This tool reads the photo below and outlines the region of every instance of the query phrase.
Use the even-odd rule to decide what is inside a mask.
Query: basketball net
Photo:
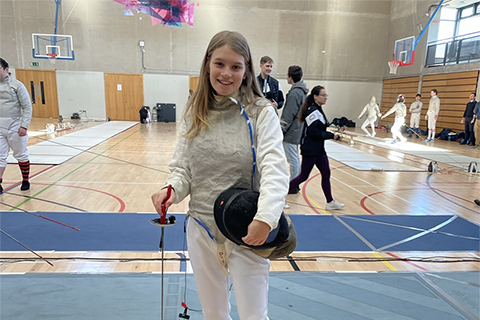
[[[51,53],[47,53],[48,58],[51,64],[55,64],[56,60],[57,54]]]
[[[396,74],[397,72],[397,68],[400,66],[401,62],[399,61],[391,60],[393,61],[388,61],[388,64],[390,68],[390,74]]]

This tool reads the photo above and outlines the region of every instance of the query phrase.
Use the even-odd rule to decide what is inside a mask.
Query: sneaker
[[[366,137],[370,137],[372,136],[368,133],[364,136]]]
[[[30,185],[29,181],[23,181],[21,186],[21,190],[23,191],[28,190],[30,189]]]
[[[300,190],[300,189],[298,186],[297,188],[293,190],[289,190],[288,194],[298,194]]]
[[[326,204],[326,210],[339,210],[344,208],[345,206],[345,204],[343,204],[339,203],[334,200]]]
[[[371,134],[372,139],[374,136],[375,138],[376,133],[375,132]]]
[[[397,142],[397,140],[394,140],[390,143],[392,144],[396,144]]]
[[[0,193],[4,192],[3,191],[3,188],[1,184],[0,185]]]
[[[426,138],[422,141],[427,142],[431,141],[429,140],[431,139]]]
[[[433,139],[429,139],[428,142],[433,142],[435,140]]]
[[[285,202],[284,206],[283,207],[284,209],[288,209],[291,207]]]

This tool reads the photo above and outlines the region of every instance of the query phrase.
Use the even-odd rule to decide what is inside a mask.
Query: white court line
[[[351,189],[375,202],[380,205],[384,207],[398,215],[402,214],[400,213],[379,201],[371,197],[355,188],[354,188],[340,180],[332,176],[330,177],[337,181]],[[380,188],[380,187],[373,184],[357,177],[337,167],[333,167],[337,170],[339,170],[344,173],[366,183],[373,187],[375,187],[380,190],[384,190],[384,188]]]
[[[421,237],[446,225],[457,218],[457,216],[455,216],[450,219],[430,229],[407,238],[396,242],[378,249],[378,251],[382,251],[385,249],[389,248],[398,244],[404,243],[415,239]],[[347,184],[340,180],[334,177],[333,177],[335,180],[350,188],[358,193],[366,196],[373,201],[389,209],[397,214],[401,214],[400,213],[381,203],[368,196],[356,189],[351,187]],[[346,172],[343,170],[336,167],[334,168],[338,170],[356,178],[358,178],[351,174]],[[404,200],[402,201],[409,202],[400,197],[397,198]],[[373,184],[369,183],[367,183],[373,186],[375,186]],[[381,188],[377,186],[376,186],[379,190]],[[358,179],[361,180],[363,179]]]

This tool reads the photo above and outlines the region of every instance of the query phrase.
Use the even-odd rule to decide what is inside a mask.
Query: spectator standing
[[[273,105],[276,109],[282,109],[284,102],[284,97],[281,85],[278,81],[270,75],[273,69],[273,59],[268,56],[263,56],[260,61],[260,67],[261,71],[257,78],[257,80],[264,97],[271,101]]]

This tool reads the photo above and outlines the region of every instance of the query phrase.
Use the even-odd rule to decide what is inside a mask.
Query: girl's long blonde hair
[[[214,100],[214,90],[210,82],[209,73],[209,65],[212,55],[215,50],[224,46],[228,46],[235,52],[243,56],[245,60],[246,73],[246,77],[242,82],[239,90],[240,94],[240,103],[246,107],[246,111],[249,112],[249,107],[256,103],[259,98],[264,98],[255,78],[252,57],[250,49],[246,39],[240,33],[231,31],[221,31],[213,37],[208,46],[201,66],[198,87],[189,100],[183,117],[189,116],[190,120],[190,125],[185,135],[188,138],[192,139],[199,134],[202,130],[206,130],[208,127],[209,103]]]

